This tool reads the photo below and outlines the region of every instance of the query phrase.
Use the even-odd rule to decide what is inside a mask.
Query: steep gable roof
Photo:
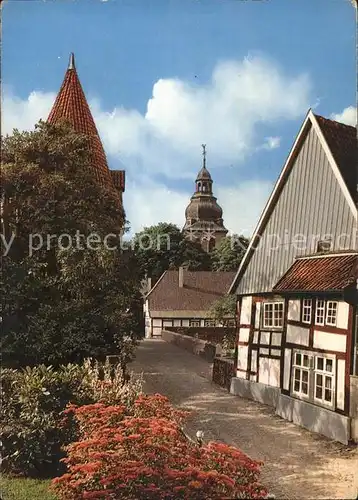
[[[96,180],[104,186],[124,191],[124,186],[120,185],[120,189],[114,184],[112,174],[108,167],[107,161],[103,146],[80,81],[75,66],[74,59],[74,55],[71,53],[69,65],[59,92],[57,96],[48,118],[48,122],[54,124],[63,121],[69,122],[73,127],[75,131],[87,135],[90,139],[90,148],[92,163],[91,167]],[[124,172],[120,171],[112,171],[115,172],[123,172],[120,174],[114,174],[116,179],[122,178],[122,185],[124,181]]]
[[[334,174],[353,215],[354,219],[357,219],[357,210],[356,206],[357,190],[357,131],[355,127],[348,126],[316,115],[310,110],[309,110],[293,145],[284,166],[258,222],[252,238],[234,279],[229,289],[229,293],[233,293],[245,271],[255,251],[255,249],[278,200],[293,167],[295,160],[298,155],[310,129],[313,127],[320,142]]]
[[[235,272],[221,272],[191,271],[183,270],[183,287],[179,287],[179,270],[170,270],[163,273],[163,274],[147,295],[150,309],[158,311],[179,310],[202,311],[209,310],[212,304],[226,293],[234,277]]]
[[[273,288],[273,291],[281,293],[300,292],[334,292],[341,291],[355,283],[356,279],[355,275],[355,271],[358,261],[358,253],[342,253],[340,254],[313,255],[315,256],[297,258],[294,263]]]
[[[355,127],[346,125],[332,120],[330,120],[318,115],[314,115],[325,138],[349,191],[354,201],[357,195],[357,184],[356,173],[358,162],[357,130]]]

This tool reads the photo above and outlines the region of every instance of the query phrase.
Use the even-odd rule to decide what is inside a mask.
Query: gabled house
[[[357,132],[355,128],[316,115],[309,110],[282,171],[255,230],[249,246],[229,291],[237,295],[238,337],[236,375],[232,380],[230,392],[275,406],[277,415],[336,440],[346,443],[350,440],[358,440],[357,289],[358,268],[357,237]]]
[[[223,272],[189,271],[181,267],[177,270],[166,270],[146,295],[144,307],[145,321],[145,338],[160,337],[162,330],[168,327],[216,327],[215,321],[207,316],[213,303],[226,294],[235,275],[235,272]],[[228,326],[235,326],[235,318],[228,318]]]

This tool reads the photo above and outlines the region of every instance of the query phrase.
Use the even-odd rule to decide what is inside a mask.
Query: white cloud
[[[51,92],[47,93],[39,91],[35,91],[31,92],[27,99],[23,100],[12,94],[10,88],[6,87],[3,89],[2,112],[2,135],[10,134],[14,128],[18,128],[20,130],[32,130],[40,118],[46,119],[49,113],[56,96],[56,94]]]
[[[339,122],[349,125],[356,126],[357,124],[357,111],[356,107],[352,106],[350,106],[346,108],[340,113],[330,115],[332,119]]]
[[[192,193],[183,193],[178,190],[168,191],[166,185],[153,180],[158,173],[172,179],[193,179],[201,164],[201,144],[206,142],[208,149],[208,164],[223,169],[233,165],[237,168],[236,184],[229,189],[215,184],[215,193],[224,210],[225,225],[233,232],[250,232],[255,225],[268,193],[268,183],[259,181],[240,182],[246,158],[261,149],[271,150],[280,147],[280,137],[262,135],[262,126],[276,125],[278,121],[295,119],[305,114],[310,105],[311,97],[311,85],[308,75],[289,76],[274,62],[258,56],[238,61],[221,62],[214,68],[211,79],[206,85],[197,85],[178,79],[160,79],[154,84],[145,114],[118,106],[109,112],[103,109],[99,100],[90,101],[91,108],[111,164],[119,160],[127,171],[127,182],[125,201],[128,217],[135,232],[145,225],[154,224],[164,219],[183,226],[184,211]],[[12,128],[31,129],[39,118],[46,118],[55,97],[55,93],[32,92],[27,99],[21,100],[5,89],[3,96],[3,132],[11,132]]]

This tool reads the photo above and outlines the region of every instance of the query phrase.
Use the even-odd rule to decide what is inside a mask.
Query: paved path
[[[325,498],[356,499],[358,492],[358,449],[349,448],[307,431],[274,415],[272,409],[264,405],[228,394],[225,390],[218,387],[210,381],[211,366],[201,359],[177,347],[160,340],[143,340],[138,350],[136,359],[131,368],[136,372],[144,372],[145,392],[150,393],[158,392],[169,397],[174,404],[192,409],[193,413],[188,422],[187,432],[193,436],[198,429],[204,430],[206,440],[218,440],[239,447],[252,458],[266,462],[262,470],[262,481],[277,498],[293,499],[308,498],[312,499]]]

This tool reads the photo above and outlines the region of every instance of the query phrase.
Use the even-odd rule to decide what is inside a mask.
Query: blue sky
[[[170,220],[182,226],[185,207],[192,193],[195,175],[200,166],[201,142],[207,142],[209,168],[214,178],[214,189],[224,210],[224,220],[230,231],[250,233],[277,177],[308,108],[314,105],[317,113],[328,117],[342,112],[355,103],[355,49],[354,9],[348,0],[135,0],[20,1],[12,0],[3,4],[3,21],[2,76],[4,91],[3,125],[6,132],[13,127],[28,128],[47,112],[62,81],[70,52],[75,51],[77,69],[103,139],[111,168],[126,168],[128,181],[124,207],[134,230],[161,220]],[[342,119],[353,115],[347,111]]]

